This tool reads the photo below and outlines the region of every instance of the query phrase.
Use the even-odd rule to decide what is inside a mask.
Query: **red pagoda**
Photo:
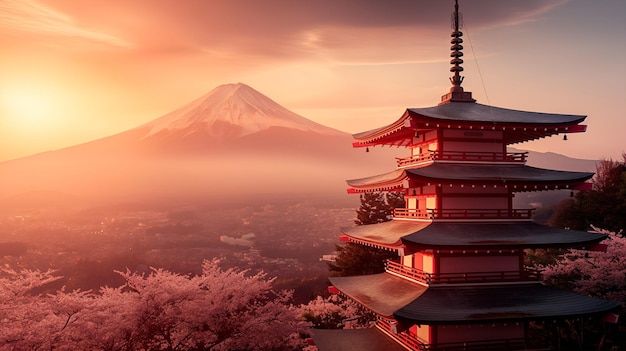
[[[353,147],[395,146],[408,148],[408,157],[397,158],[397,168],[389,173],[347,181],[350,193],[400,191],[404,193],[406,207],[395,210],[392,221],[343,229],[340,240],[395,251],[400,260],[386,262],[386,271],[380,274],[331,278],[332,289],[359,303],[377,316],[376,328],[364,331],[342,331],[341,337],[331,337],[331,331],[314,331],[315,340],[320,350],[526,350],[550,350],[549,345],[536,345],[538,340],[528,341],[528,327],[531,322],[542,323],[605,314],[619,307],[618,303],[588,297],[548,287],[541,283],[539,273],[523,267],[524,250],[530,248],[593,249],[606,235],[548,227],[532,222],[533,209],[513,207],[515,193],[564,189],[571,191],[588,189],[593,173],[551,170],[526,166],[526,152],[508,152],[506,146],[559,134],[585,132],[585,116],[530,112],[502,108],[479,104],[462,87],[462,33],[459,29],[458,0],[456,0],[451,43],[452,87],[437,106],[407,109],[398,120],[386,126],[354,135]]]

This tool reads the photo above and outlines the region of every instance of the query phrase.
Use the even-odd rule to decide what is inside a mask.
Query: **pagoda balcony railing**
[[[400,158],[396,158],[398,167],[406,166],[432,160],[458,161],[473,162],[509,162],[524,163],[526,160],[528,152],[509,153],[495,152],[485,152],[445,151],[440,153],[437,151],[429,151],[426,153]]]
[[[444,273],[428,273],[421,270],[403,265],[398,261],[387,260],[385,263],[385,268],[387,272],[394,273],[410,279],[428,284],[478,283],[499,282],[526,281],[537,281],[541,280],[541,275],[539,270],[524,269],[521,271],[502,271],[480,272],[466,272]]]
[[[461,342],[449,343],[427,344],[420,341],[416,336],[412,335],[406,331],[398,332],[394,330],[393,321],[378,319],[377,326],[399,341],[400,343],[413,350],[426,351],[499,351],[524,350],[548,350],[550,348],[533,346],[532,349],[524,338],[499,339],[491,340],[481,340]]]
[[[417,209],[395,208],[393,214],[393,218],[406,218],[429,219],[531,219],[535,209],[424,209],[426,210]]]

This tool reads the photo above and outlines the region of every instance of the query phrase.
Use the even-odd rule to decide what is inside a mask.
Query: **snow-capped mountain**
[[[275,127],[283,127],[308,132],[313,132],[325,135],[344,135],[344,133],[311,121],[288,110],[252,88],[242,83],[226,84],[217,87],[205,95],[165,115],[138,128],[150,130],[145,138],[161,135],[170,135],[176,133],[181,133],[185,135],[202,132],[208,137],[215,141],[237,138]]]
[[[31,203],[35,194],[63,194],[74,203],[80,198],[93,202],[104,201],[141,201],[148,198],[155,202],[164,199],[192,197],[217,201],[221,197],[250,199],[266,196],[331,196],[335,198],[346,198],[344,180],[371,173],[375,169],[381,173],[393,167],[393,156],[389,156],[390,150],[376,153],[352,148],[352,137],[348,134],[311,121],[288,110],[245,84],[238,83],[219,86],[200,98],[148,123],[118,134],[67,148],[0,163],[0,203],[10,206],[16,197],[28,198]]]

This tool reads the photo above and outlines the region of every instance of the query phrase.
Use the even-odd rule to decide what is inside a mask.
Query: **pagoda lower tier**
[[[605,314],[619,308],[619,303],[584,296],[548,287],[538,282],[528,283],[514,283],[428,286],[411,281],[390,272],[373,275],[329,278],[334,288],[378,315],[377,326],[399,342],[416,350],[470,350],[478,350],[489,345],[489,350],[517,350],[528,349],[525,340],[528,322],[554,321]]]

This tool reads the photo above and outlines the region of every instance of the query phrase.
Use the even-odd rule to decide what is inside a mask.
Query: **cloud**
[[[113,0],[102,2],[92,2],[69,0],[55,0],[54,7],[44,5],[45,0],[5,0],[0,7],[0,26],[16,30],[65,38],[69,42],[76,40],[125,47],[133,43],[132,49],[145,57],[164,57],[197,55],[235,63],[252,60],[260,65],[275,61],[312,60],[341,64],[393,64],[414,62],[419,57],[421,62],[430,62],[443,57],[436,51],[448,49],[442,43],[446,38],[453,1],[409,0],[395,0],[387,3],[377,0],[327,0],[305,1],[281,0],[264,1],[248,0],[189,0],[183,1],[167,0]],[[521,2],[494,0],[461,1],[461,9],[473,32],[505,25],[514,25],[534,20],[568,0],[529,0]],[[115,36],[92,28],[95,24],[119,35]],[[79,26],[74,22],[89,23],[91,27]]]
[[[448,50],[444,43],[448,40],[449,18],[453,1],[411,0],[396,0],[389,2],[377,0],[327,0],[305,1],[281,0],[266,1],[244,0],[187,1],[155,0],[145,7],[145,1],[128,0],[107,2],[108,6],[118,6],[118,12],[142,16],[140,25],[129,26],[143,50],[160,53],[183,52],[211,53],[214,57],[225,57],[232,61],[254,59],[260,64],[277,60],[320,60],[341,64],[392,64],[412,62],[419,56],[420,62],[437,60],[443,56],[432,50]],[[461,1],[461,10],[473,33],[502,26],[519,24],[536,20],[543,14],[568,1],[566,0],[532,0],[515,2],[496,0]]]
[[[36,35],[42,35],[46,37],[55,37],[65,40],[65,44],[75,45],[78,43],[102,44],[120,47],[127,47],[131,44],[120,38],[92,29],[80,26],[74,23],[73,18],[63,12],[57,11],[34,0],[3,0],[0,4],[0,25],[4,30],[16,33],[24,32]]]

